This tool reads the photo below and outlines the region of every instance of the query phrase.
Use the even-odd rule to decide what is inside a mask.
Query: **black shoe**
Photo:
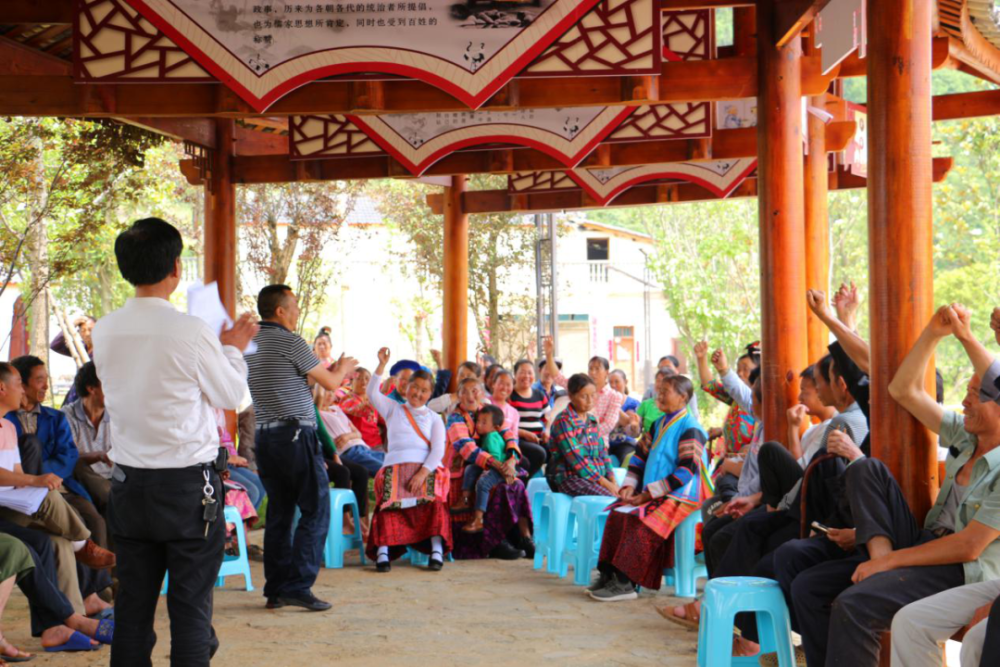
[[[431,557],[429,560],[428,566],[428,570],[437,572],[443,570],[443,560]]]
[[[310,593],[307,593],[300,596],[280,596],[279,601],[285,605],[296,606],[312,611],[325,611],[331,609],[333,605],[328,602],[320,600]]]
[[[490,557],[503,560],[516,560],[521,558],[524,556],[524,552],[516,548],[508,540],[502,540],[490,553]]]
[[[379,573],[386,573],[390,572],[391,568],[391,561],[386,560],[384,561],[377,561],[376,566],[376,571]]]
[[[276,597],[268,597],[266,604],[266,609],[279,609],[285,606],[285,604],[280,598]]]
[[[535,555],[535,545],[533,541],[530,537],[522,537],[519,545],[524,554],[524,558],[529,559],[533,559]]]

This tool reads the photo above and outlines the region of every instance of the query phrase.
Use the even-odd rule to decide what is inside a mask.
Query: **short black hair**
[[[831,367],[833,364],[833,357],[828,354],[821,358],[815,365],[819,374],[827,383],[831,382]]]
[[[531,367],[534,372],[534,365],[529,359],[522,358],[515,363],[513,367],[513,371],[515,375],[516,375],[522,365],[527,365]]]
[[[0,361],[0,382],[7,383],[10,379],[15,373],[20,374],[10,363]]]
[[[755,374],[752,372],[750,376],[752,392],[754,397],[759,403],[763,403],[763,384],[761,374],[758,367],[755,371],[759,371]]]
[[[484,413],[490,415],[495,428],[499,429],[503,426],[505,418],[502,410],[498,407],[494,405],[485,405],[477,411],[476,415],[477,419]]]
[[[457,390],[462,391],[469,383],[480,385],[483,383],[477,378],[471,377],[467,377],[462,380],[458,383]]]
[[[658,365],[663,363],[664,360],[669,360],[675,368],[679,369],[681,364],[680,360],[674,355],[665,355],[658,360]]]
[[[567,387],[569,394],[574,395],[578,393],[586,387],[595,384],[588,374],[578,373],[571,376],[568,380]]]
[[[539,360],[538,364],[538,368],[539,372],[544,368],[546,364],[549,360],[544,358]],[[553,359],[555,360],[551,360],[559,371],[563,368],[562,361],[558,359]]]
[[[589,360],[588,365],[596,361],[600,363],[606,371],[610,369],[610,364],[608,359],[600,356],[594,356]]]
[[[260,317],[265,320],[272,319],[276,314],[277,308],[282,306],[288,294],[293,291],[289,286],[281,284],[267,285],[259,292],[257,300],[257,307]]]
[[[418,369],[411,374],[408,384],[412,384],[413,381],[418,380],[424,380],[430,383],[431,388],[433,389],[435,385],[435,380],[433,375],[428,370]]]
[[[628,384],[628,380],[627,375],[624,370],[616,369],[609,375],[613,375],[617,374],[621,376],[622,380],[625,384],[626,392],[627,394]]]
[[[179,231],[174,226],[159,218],[151,217],[138,220],[116,238],[114,249],[120,273],[125,280],[134,286],[153,285],[163,281],[175,270],[176,262],[183,250],[183,240]]]
[[[501,367],[497,370],[492,379],[492,383],[495,387],[497,381],[502,377],[506,377],[510,378],[513,384],[513,377],[511,373],[507,370]]]
[[[661,368],[655,373],[654,380],[658,378],[663,379],[675,376],[677,373],[669,369],[665,368]]]
[[[79,398],[84,398],[90,395],[92,389],[100,387],[101,383],[97,375],[95,366],[93,361],[88,361],[78,370],[74,380],[74,387]]]
[[[810,365],[803,370],[800,374],[800,379],[807,380],[815,384],[815,373],[814,366]]]
[[[755,342],[746,346],[745,351],[738,359],[737,362],[745,358],[750,359],[755,366],[759,366],[761,361],[760,346],[759,342]]]
[[[459,369],[465,368],[474,374],[477,378],[481,377],[482,373],[482,369],[480,365],[473,361],[464,361],[459,365]]]
[[[28,383],[33,369],[39,366],[45,366],[45,362],[41,359],[32,355],[22,355],[10,361],[11,365],[17,370],[21,377],[22,383]]]
[[[751,386],[755,383],[761,374],[761,370],[759,366],[751,371],[748,377],[748,381]]]
[[[675,392],[685,397],[686,401],[690,402],[694,394],[694,386],[690,379],[680,374],[675,374],[665,379],[665,382],[673,386]]]

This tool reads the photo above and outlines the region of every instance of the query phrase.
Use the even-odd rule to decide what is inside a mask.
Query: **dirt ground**
[[[667,622],[653,608],[671,601],[669,587],[657,594],[643,593],[637,601],[603,604],[591,601],[580,586],[533,568],[530,561],[468,561],[448,563],[440,574],[399,562],[389,574],[375,574],[373,566],[360,567],[356,554],[349,554],[343,570],[322,570],[314,592],[335,604],[332,612],[312,613],[297,609],[265,610],[262,595],[263,576],[261,564],[253,563],[254,592],[239,591],[240,577],[228,578],[226,589],[216,589],[214,625],[222,643],[212,667],[283,667],[287,665],[390,666],[571,665],[575,667],[668,665],[672,667],[694,667],[697,635]],[[3,630],[8,639],[26,651],[40,652],[40,644],[30,636],[26,601],[16,588],[3,619]],[[109,647],[96,652],[75,654],[40,654],[29,664],[65,667],[95,667],[109,663]],[[154,655],[154,665],[169,665],[169,627],[164,597],[157,612],[158,643]],[[254,530],[250,539],[259,543],[263,532]]]

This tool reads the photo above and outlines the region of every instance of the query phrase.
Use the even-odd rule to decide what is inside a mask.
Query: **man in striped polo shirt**
[[[317,383],[331,391],[338,389],[358,363],[352,358],[342,356],[329,371],[322,365],[306,342],[294,332],[300,315],[297,298],[288,286],[272,285],[262,289],[258,297],[258,311],[262,320],[256,338],[257,352],[246,356],[249,370],[248,382],[254,405],[256,420],[255,440],[258,470],[268,498],[264,544],[265,595],[269,609],[292,605],[315,611],[328,610],[332,605],[315,597],[312,591],[319,569],[329,525],[329,483],[316,430],[317,426],[310,384]],[[293,538],[291,529],[296,506],[302,514]]]

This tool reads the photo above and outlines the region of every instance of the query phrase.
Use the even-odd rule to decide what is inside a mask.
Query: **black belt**
[[[257,424],[256,429],[265,431],[277,428],[287,427],[306,428],[310,428],[315,429],[317,425],[314,421],[298,420],[287,420],[279,419],[277,420],[271,420],[263,423]]]

